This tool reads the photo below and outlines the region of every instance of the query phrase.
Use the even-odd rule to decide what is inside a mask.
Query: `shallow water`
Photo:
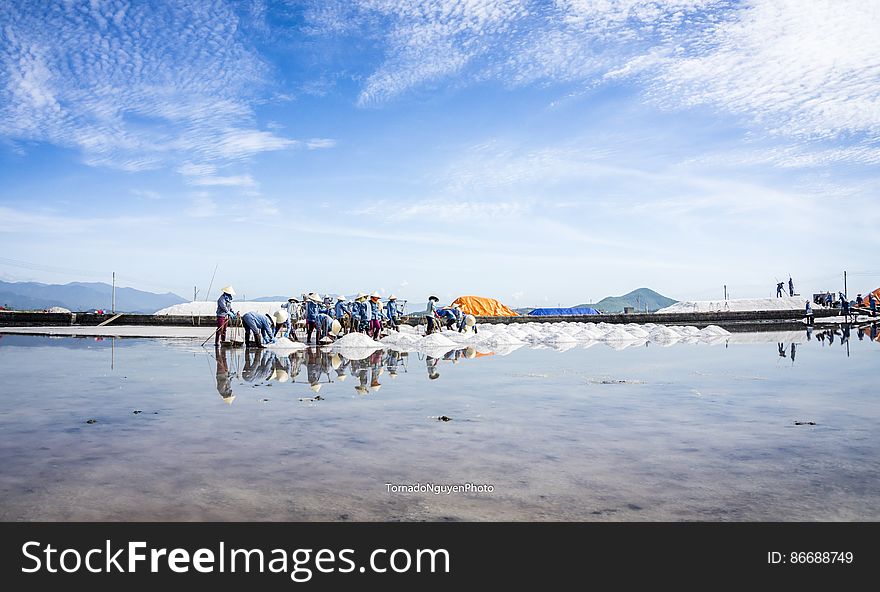
[[[335,520],[864,521],[880,519],[880,406],[876,386],[880,344],[853,334],[847,343],[800,339],[792,342],[649,345],[617,350],[602,343],[560,351],[522,348],[505,355],[466,356],[462,349],[441,358],[384,351],[354,361],[313,349],[286,356],[278,352],[202,349],[200,340],[50,338],[0,335],[0,456],[0,520]],[[493,492],[444,494],[388,492],[387,484],[492,484]]]

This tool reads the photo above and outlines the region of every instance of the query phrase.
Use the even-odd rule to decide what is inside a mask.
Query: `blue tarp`
[[[601,314],[595,308],[583,307],[581,308],[541,308],[535,309],[528,313],[529,315],[538,316],[561,316],[584,315],[590,315]]]

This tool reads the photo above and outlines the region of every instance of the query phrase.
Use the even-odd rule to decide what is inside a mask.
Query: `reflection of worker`
[[[791,344],[790,355],[792,363],[794,363],[796,354],[796,345],[797,344],[793,343]]]
[[[216,372],[216,384],[217,390],[225,403],[231,404],[235,397],[232,390],[231,381],[228,368],[227,351],[215,344]]]
[[[433,380],[438,378],[440,375],[436,368],[440,358],[435,358],[431,356],[426,356],[426,367],[429,378]]]
[[[396,350],[389,349],[385,354],[385,361],[384,363],[391,377],[394,378],[397,376],[398,367],[400,362],[400,353]]]
[[[230,320],[235,318],[236,314],[232,309],[232,302],[235,292],[231,286],[227,286],[222,289],[222,293],[217,302],[216,316],[217,328],[215,334],[215,346],[226,340],[226,330]]]
[[[248,349],[245,353],[245,359],[244,366],[242,370],[242,378],[248,382],[260,382],[268,379],[273,372],[275,355],[274,352],[270,352],[262,349]]]
[[[783,343],[778,343],[778,353],[780,357],[787,357],[786,354],[785,347]]]
[[[306,353],[306,357],[305,361],[307,373],[307,378],[311,388],[314,392],[318,392],[321,387],[320,380],[322,372],[321,354],[317,348],[309,348]]]

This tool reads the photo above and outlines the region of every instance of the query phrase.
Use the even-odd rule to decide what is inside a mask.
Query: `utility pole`
[[[111,312],[115,314],[115,272],[116,271],[112,272],[112,297]]]
[[[193,301],[194,303],[197,299],[197,289],[195,285],[194,288],[194,292]]]
[[[724,300],[727,301],[728,299],[727,285],[725,283],[724,288]]]
[[[844,269],[843,275],[844,283],[844,295],[847,295],[847,273]]]

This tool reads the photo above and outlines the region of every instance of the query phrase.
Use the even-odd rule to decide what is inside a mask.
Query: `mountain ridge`
[[[67,284],[46,284],[38,282],[8,282],[0,281],[0,305],[10,309],[27,310],[43,310],[56,306],[66,308],[72,311],[84,311],[98,309],[110,310],[112,304],[112,295],[113,287],[109,284],[99,283],[71,282]],[[116,287],[116,312],[122,312],[151,314],[162,308],[188,301],[179,295],[169,292],[162,294],[150,292],[128,287]]]

